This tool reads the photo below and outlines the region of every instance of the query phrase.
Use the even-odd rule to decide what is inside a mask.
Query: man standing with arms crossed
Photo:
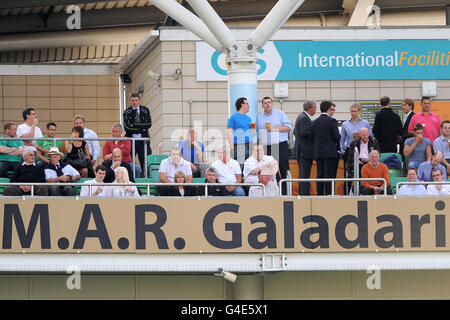
[[[125,130],[126,134],[125,135],[126,137],[141,138],[150,138],[148,131],[152,124],[152,121],[149,109],[147,107],[140,105],[141,101],[140,97],[138,93],[131,93],[130,100],[131,106],[124,111],[123,116]],[[135,141],[135,153],[137,153],[139,158],[140,166],[143,172],[145,172],[145,148],[147,148],[147,155],[153,154],[150,147],[150,142],[144,141]]]
[[[273,156],[278,161],[281,179],[285,179],[287,175],[287,171],[289,170],[289,157],[288,134],[292,129],[292,124],[282,110],[273,109],[273,100],[269,97],[264,97],[262,100],[263,113],[258,115],[257,120],[259,133],[259,137],[267,155]],[[286,195],[286,185],[285,182],[282,186],[282,193]]]

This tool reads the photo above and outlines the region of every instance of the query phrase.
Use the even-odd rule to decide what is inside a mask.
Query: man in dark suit
[[[311,138],[311,128],[312,118],[316,111],[316,102],[308,100],[303,105],[303,111],[297,118],[295,123],[294,134],[295,137],[294,152],[299,168],[299,179],[309,179],[313,160],[313,144]],[[310,195],[310,184],[307,182],[301,182],[299,185],[299,195]]]
[[[408,133],[408,129],[411,119],[415,114],[413,110],[414,110],[414,101],[411,99],[407,98],[407,99],[402,100],[402,108],[404,115],[402,134],[402,140],[400,146],[400,153],[402,156],[402,161],[405,162],[405,157],[403,153],[404,145],[404,141],[405,143],[406,139],[413,136]]]
[[[402,132],[402,124],[400,118],[390,107],[390,97],[385,96],[380,99],[381,111],[377,112],[375,118],[373,129],[374,137],[378,140],[380,148],[380,153],[397,153],[397,144],[400,143]]]
[[[123,112],[123,116],[125,132],[125,137],[142,138],[149,138],[149,133],[148,131],[152,124],[152,121],[149,109],[147,107],[140,105],[141,101],[140,97],[138,93],[131,93],[130,100],[131,106]],[[137,153],[139,158],[140,166],[142,168],[142,172],[145,172],[145,148],[147,148],[147,155],[150,155],[152,152],[150,147],[150,143],[146,141],[135,141],[135,153]]]
[[[127,169],[129,177],[130,182],[135,182],[135,180],[132,173],[132,170],[128,163],[122,161],[122,152],[119,148],[115,148],[112,152],[112,160],[108,160],[103,162],[102,164],[107,168],[106,173],[104,180],[105,183],[111,183],[116,180],[115,179],[115,169],[119,167],[124,167]]]
[[[321,114],[317,119],[313,121],[311,126],[313,146],[314,146],[314,158],[317,164],[317,178],[336,178],[336,175],[339,158],[339,143],[341,137],[339,133],[337,120],[332,117],[336,108],[331,101],[323,100],[320,105]],[[317,182],[317,195],[331,195],[331,182]]]

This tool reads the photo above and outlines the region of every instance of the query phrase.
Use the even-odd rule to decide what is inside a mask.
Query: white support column
[[[236,41],[234,36],[226,25],[220,17],[216,12],[211,6],[207,0],[187,0],[188,2],[198,15],[203,21],[209,29],[223,46],[224,48],[228,49],[232,49],[235,45]],[[237,48],[233,49],[236,50]]]
[[[151,0],[151,2],[159,9],[171,17],[191,31],[199,37],[210,44],[214,48],[219,51],[223,51],[223,46],[216,38],[211,32],[202,20],[174,0]]]
[[[258,50],[260,48],[267,42],[286,21],[298,8],[305,0],[279,0],[269,13],[258,26],[251,35],[248,41],[247,50],[252,51]]]
[[[352,15],[348,24],[348,26],[366,26],[369,15],[374,4],[375,0],[358,0],[358,1],[353,11]]]

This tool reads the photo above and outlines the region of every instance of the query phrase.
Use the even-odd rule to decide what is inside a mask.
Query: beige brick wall
[[[46,124],[51,121],[57,123],[57,137],[69,137],[73,126],[73,117],[79,113],[87,118],[87,127],[97,132],[99,137],[111,137],[111,126],[120,120],[118,76],[68,76],[0,76],[0,124],[2,128],[5,122],[23,123],[22,112],[26,107],[33,107],[38,111],[40,129],[45,133]],[[105,143],[101,142],[101,147]]]

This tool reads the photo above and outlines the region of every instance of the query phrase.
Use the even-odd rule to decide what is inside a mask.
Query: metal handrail
[[[67,138],[9,138],[4,138],[0,137],[0,141],[32,141],[53,141],[53,146],[56,147],[56,141],[115,141],[127,141],[127,140],[132,142],[132,163],[133,163],[132,167],[133,175],[135,178],[135,141],[148,141],[150,144],[150,138],[133,138],[129,137],[117,138],[71,138],[73,137]],[[148,176],[147,159],[147,148],[144,148],[144,165],[145,167],[143,171],[146,178]]]
[[[334,194],[335,188],[334,183],[340,181],[383,181],[384,183],[384,195],[386,195],[387,190],[386,179],[382,178],[357,178],[359,179],[351,178],[316,178],[314,179],[282,179],[279,181],[280,187],[280,196],[282,196],[281,187],[283,182],[311,182],[315,181],[324,182],[332,182],[331,187],[332,185],[332,194],[330,195],[336,195]]]
[[[399,185],[439,185],[450,185],[450,181],[434,182],[436,181],[419,181],[413,182],[405,181],[401,181],[396,183],[396,192],[397,196],[403,196],[398,194],[399,189]]]
[[[92,186],[146,186],[147,192],[147,196],[150,196],[150,186],[180,186],[178,185],[187,186],[205,186],[205,196],[208,196],[208,186],[259,186],[263,188],[263,195],[266,196],[266,189],[264,185],[260,183],[200,183],[148,183],[88,183],[78,183],[74,182],[68,183],[28,183],[24,182],[20,183],[9,182],[1,183],[0,181],[0,185],[9,186],[31,186],[31,192],[30,196],[34,198],[34,187],[39,185],[48,186],[85,186],[89,188],[89,195],[92,196]]]

